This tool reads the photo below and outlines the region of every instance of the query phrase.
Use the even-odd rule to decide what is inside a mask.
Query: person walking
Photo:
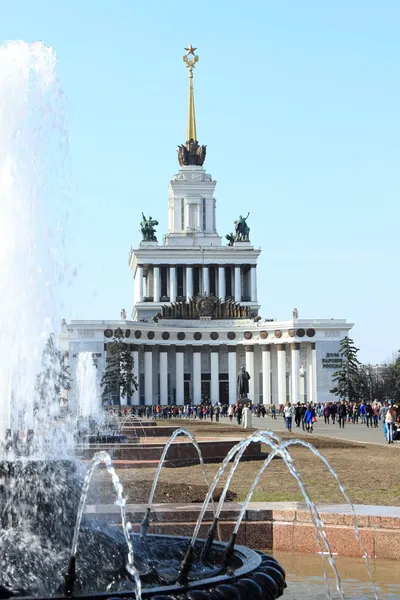
[[[242,419],[243,407],[239,404],[236,409],[236,416],[238,424],[239,425],[241,425]]]
[[[232,404],[230,404],[228,408],[228,416],[231,423],[234,415],[234,405]]]
[[[327,403],[324,405],[323,412],[324,422],[325,424],[329,424],[330,420],[330,409],[328,404]]]
[[[344,401],[341,401],[341,402],[338,408],[338,419],[340,429],[345,427],[346,415],[347,411],[346,406]]]
[[[360,420],[361,424],[365,424],[366,420],[366,406],[364,401],[362,401],[360,407],[359,412],[360,416]]]
[[[357,423],[358,425],[359,413],[359,407],[357,403],[355,401],[352,406],[352,423],[355,424]]]
[[[330,415],[332,420],[332,424],[334,425],[336,420],[337,412],[337,404],[334,402],[333,402],[330,407]]]
[[[292,430],[292,422],[295,411],[294,407],[292,406],[290,402],[287,402],[287,403],[284,409],[284,414],[286,427],[290,433]]]
[[[313,426],[316,421],[316,414],[315,410],[311,404],[307,403],[305,412],[304,417],[305,426],[306,430],[309,434],[313,432]]]
[[[271,406],[271,418],[276,419],[276,407],[273,403]]]
[[[295,424],[298,429],[299,428],[301,423],[302,413],[302,408],[300,403],[299,401],[296,405],[295,410],[295,416],[294,414]]]
[[[379,427],[378,426],[379,418],[379,407],[377,402],[374,402],[372,406],[373,414],[373,423],[375,428]]]
[[[387,441],[387,433],[386,416],[389,409],[389,404],[385,401],[381,407],[379,411],[379,419],[380,419],[382,423],[384,436]]]
[[[372,428],[373,410],[370,402],[368,401],[365,407],[366,415],[366,421],[367,427],[371,426]]]
[[[393,407],[390,407],[387,412],[385,419],[387,430],[387,438],[388,444],[393,444],[394,423],[395,423],[396,414]]]

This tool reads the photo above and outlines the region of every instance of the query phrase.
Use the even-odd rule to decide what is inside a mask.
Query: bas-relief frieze
[[[95,330],[79,329],[77,329],[77,335],[81,338],[95,338]]]
[[[190,320],[178,320],[174,319],[165,324],[165,329],[167,330],[178,327],[183,328],[194,328],[198,329],[209,328],[215,328],[222,327],[226,330],[228,327],[237,328],[241,327],[245,328],[249,327],[254,324],[253,319],[245,320],[241,320],[239,324],[237,320],[212,320],[208,321]],[[164,322],[160,320],[160,327],[164,327]]]

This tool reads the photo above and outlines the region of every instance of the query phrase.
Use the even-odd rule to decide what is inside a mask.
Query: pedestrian
[[[379,419],[381,420],[385,439],[387,440],[387,430],[386,419],[386,415],[389,409],[388,403],[385,401],[381,407],[379,411]]]
[[[304,416],[304,421],[306,430],[309,434],[313,432],[313,425],[316,421],[316,414],[315,410],[310,403],[307,403],[306,408],[306,410]]]
[[[344,428],[346,419],[347,409],[344,401],[342,400],[338,408],[338,418],[339,426],[340,428]]]
[[[364,401],[362,401],[360,407],[359,412],[360,416],[360,420],[361,424],[365,424],[366,420],[366,406]]]
[[[243,409],[243,407],[239,404],[236,409],[236,416],[238,424],[239,425],[241,425]]]
[[[335,402],[332,402],[330,406],[330,416],[332,420],[332,424],[334,425],[336,420],[337,412],[337,408],[338,408]]]
[[[329,405],[327,402],[324,406],[323,410],[324,422],[325,424],[329,424],[330,420],[330,410]]]
[[[230,404],[228,408],[228,416],[231,423],[233,418],[234,412],[234,405]]]
[[[300,426],[301,421],[302,417],[302,408],[300,402],[298,402],[295,407],[295,412],[294,417],[296,428],[299,428]]]
[[[290,402],[287,402],[285,407],[284,410],[284,414],[286,427],[290,433],[292,430],[292,423],[293,417],[295,414],[295,410],[293,406],[292,406]]]
[[[390,407],[387,412],[385,419],[387,430],[387,440],[389,444],[393,443],[394,424],[395,422],[396,414],[393,407]]]
[[[276,408],[274,404],[272,404],[271,407],[271,417],[274,419],[276,419]]]
[[[366,415],[366,421],[367,427],[371,426],[372,428],[373,410],[370,402],[368,401],[365,407]]]
[[[378,426],[379,418],[379,407],[377,402],[374,402],[372,406],[373,414],[373,423],[375,428],[379,427]]]

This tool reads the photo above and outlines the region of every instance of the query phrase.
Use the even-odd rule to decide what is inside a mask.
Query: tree
[[[350,402],[359,401],[362,396],[362,379],[360,371],[360,363],[357,358],[358,348],[356,348],[352,339],[347,336],[340,342],[340,353],[342,360],[342,364],[339,370],[334,373],[331,380],[336,383],[336,386],[330,390],[331,393],[338,396],[341,400],[345,400]]]
[[[138,388],[137,378],[133,374],[134,361],[131,354],[129,346],[120,338],[114,337],[112,342],[107,345],[107,352],[105,370],[102,376],[101,385],[103,389],[102,394],[103,403],[108,403],[111,399],[116,398],[118,406],[121,404],[121,396],[129,399]]]
[[[35,404],[35,413],[41,407],[45,406],[49,407],[53,404],[55,399],[58,401],[55,405],[59,405],[61,390],[71,390],[71,377],[69,367],[66,362],[66,356],[56,347],[54,334],[50,334],[43,351],[41,363],[41,371],[37,376],[35,388],[36,395]]]

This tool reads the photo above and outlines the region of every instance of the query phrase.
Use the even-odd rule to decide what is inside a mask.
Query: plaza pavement
[[[328,425],[324,423],[323,417],[318,419],[314,426],[314,432],[309,434],[310,440],[314,436],[329,437],[352,441],[377,444],[382,445],[388,445],[384,438],[382,424],[380,421],[378,428],[368,427],[364,424],[358,424],[346,423],[344,429],[339,428],[337,423]],[[284,419],[277,415],[276,420],[268,416],[258,418],[253,416],[253,427],[264,429],[269,429],[279,434],[286,431]],[[298,433],[303,433],[302,427],[296,428],[293,420],[292,434],[295,436]],[[400,447],[400,443],[394,442],[393,447]],[[221,419],[221,421],[229,423],[229,420]]]

